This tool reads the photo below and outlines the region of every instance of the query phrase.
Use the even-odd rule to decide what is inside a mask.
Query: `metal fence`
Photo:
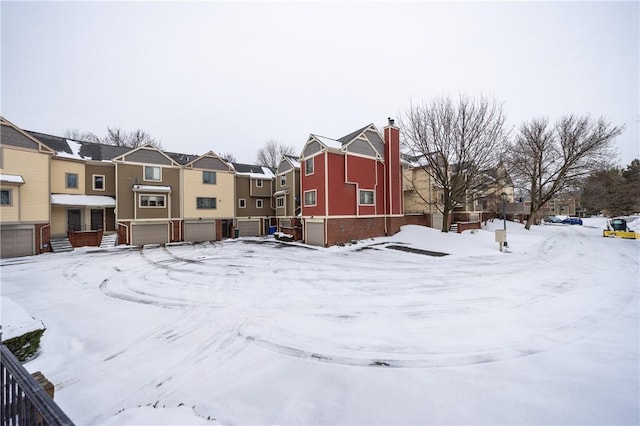
[[[1,393],[0,398],[1,413],[0,425],[5,426],[20,426],[73,425],[73,423],[15,357],[5,345],[0,344],[0,379]]]

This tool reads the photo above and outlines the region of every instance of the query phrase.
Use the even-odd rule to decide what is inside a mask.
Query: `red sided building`
[[[308,138],[301,155],[301,178],[302,218],[304,226],[304,239],[308,244],[328,246],[343,242],[392,234],[398,231],[403,221],[403,197],[402,174],[399,150],[399,130],[394,124],[391,118],[381,134],[372,123],[336,140],[312,134]]]

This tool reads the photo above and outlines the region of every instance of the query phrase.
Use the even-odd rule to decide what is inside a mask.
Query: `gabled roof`
[[[34,149],[40,152],[48,154],[54,154],[53,150],[41,142],[25,131],[21,129],[3,117],[0,116],[0,124],[2,128],[0,134],[0,141],[3,145],[7,145],[30,149]]]
[[[266,166],[252,165],[240,163],[231,163],[235,169],[237,174],[251,177],[257,179],[272,179],[275,175],[274,170]]]
[[[126,152],[119,156],[114,158],[113,160],[128,161],[124,158],[129,156],[138,152],[145,151],[154,151],[160,154],[161,156],[166,158],[173,166],[181,164],[172,158],[166,153],[157,147],[149,143],[135,148],[128,148]]]
[[[298,157],[289,155],[284,155],[282,160],[286,160],[287,161],[295,168],[299,169],[301,165],[299,159],[298,161]]]
[[[365,126],[338,139],[338,141],[342,143],[344,145],[350,142],[371,127],[374,124],[370,124]]]

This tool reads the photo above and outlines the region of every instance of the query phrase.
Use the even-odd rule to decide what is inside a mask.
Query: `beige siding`
[[[61,235],[66,234],[67,230],[66,213],[66,207],[62,206],[52,206],[51,213],[51,235]]]
[[[207,184],[203,183],[203,170],[195,170],[185,169],[183,174],[184,180],[183,184],[184,192],[183,199],[184,205],[183,210],[185,219],[204,218],[230,218],[234,217],[234,208],[235,204],[234,193],[234,186],[235,174],[231,172],[216,171],[216,184]],[[211,197],[216,198],[216,209],[196,209],[196,199],[199,197]]]
[[[51,161],[51,192],[55,194],[57,193],[64,194],[85,194],[85,162],[79,162],[53,158]],[[78,188],[66,188],[66,173],[74,173],[78,175]]]
[[[432,202],[436,202],[439,195],[438,191],[435,190],[431,184],[431,179],[424,170],[419,168],[415,169],[407,169],[403,171],[404,203],[405,212],[410,212],[427,211],[425,212],[435,211],[435,208],[424,201],[423,198]]]
[[[49,184],[49,167],[50,155],[42,153],[12,149],[5,145],[3,149],[3,166],[0,170],[2,174],[19,175],[23,177],[25,183],[21,186],[11,185],[2,186],[3,188],[12,189],[12,206],[0,208],[0,221],[4,223],[19,222],[35,223],[40,222],[49,222],[50,199]]]

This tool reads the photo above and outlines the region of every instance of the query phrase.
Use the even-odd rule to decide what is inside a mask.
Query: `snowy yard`
[[[602,238],[604,219],[588,219],[583,226],[544,225],[525,232],[520,224],[508,223],[510,253],[499,253],[492,229],[502,227],[502,222],[489,223],[488,230],[451,235],[411,225],[395,236],[360,242],[354,246],[319,249],[279,243],[270,238],[228,240],[220,243],[102,251],[88,249],[1,261],[2,295],[46,325],[40,356],[25,365],[31,371],[41,370],[56,386],[56,401],[77,424],[636,424],[640,423],[639,292],[640,241]],[[434,257],[391,249],[389,245],[444,252],[449,256]]]

